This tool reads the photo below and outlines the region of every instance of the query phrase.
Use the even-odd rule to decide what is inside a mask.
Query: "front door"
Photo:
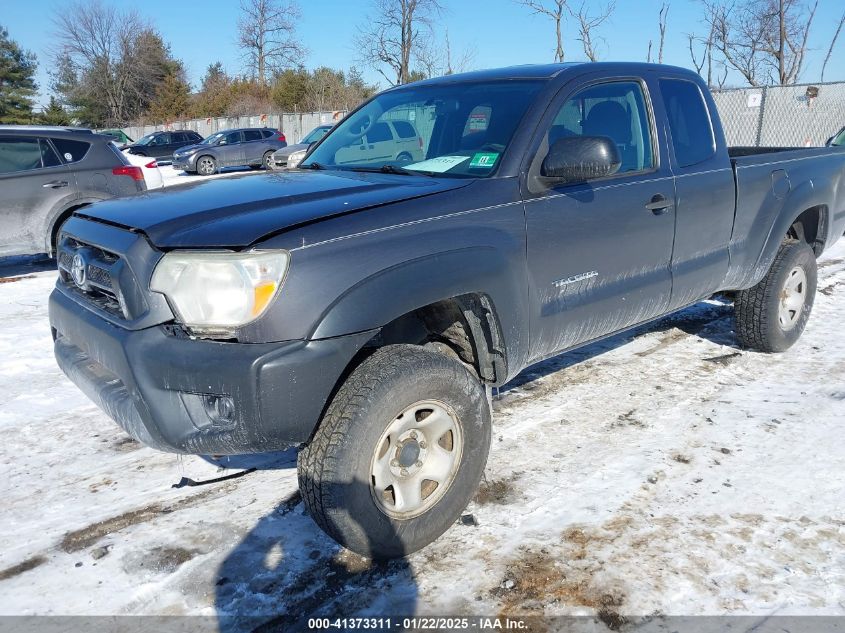
[[[239,131],[227,132],[219,143],[217,148],[218,160],[220,166],[238,166],[244,164],[244,149],[242,133]]]
[[[656,131],[647,86],[638,79],[618,79],[564,89],[548,115],[540,137],[534,141],[537,151],[524,184],[531,321],[530,342],[532,359],[538,359],[660,315],[667,310],[672,289],[671,262],[674,233],[674,184],[668,165],[661,162],[659,148],[663,146],[663,135]],[[609,137],[616,143],[622,161],[616,175],[581,183],[554,182],[538,175],[549,146],[562,137],[579,135]]]

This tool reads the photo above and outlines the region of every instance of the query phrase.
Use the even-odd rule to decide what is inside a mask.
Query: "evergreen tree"
[[[149,115],[157,121],[166,122],[185,117],[189,109],[190,95],[190,87],[184,79],[184,72],[181,65],[175,64],[173,69],[159,82],[155,91],[155,95],[149,107]]]
[[[47,125],[66,126],[71,124],[71,117],[62,105],[56,98],[51,96],[48,107],[43,111],[39,117],[40,122]]]
[[[37,87],[34,78],[37,66],[36,55],[22,49],[17,42],[9,38],[8,31],[0,25],[0,123],[23,124],[32,122],[32,106]]]

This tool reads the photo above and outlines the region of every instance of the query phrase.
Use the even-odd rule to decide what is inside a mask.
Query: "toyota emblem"
[[[86,281],[86,263],[84,258],[81,253],[77,253],[73,256],[70,273],[77,286],[82,287]]]

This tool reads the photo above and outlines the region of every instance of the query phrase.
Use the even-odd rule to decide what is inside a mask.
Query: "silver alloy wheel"
[[[273,168],[272,163],[273,152],[266,152],[263,159],[264,167],[266,170],[270,170]]]
[[[455,413],[445,403],[429,400],[415,403],[404,410],[390,422],[378,442],[371,463],[371,490],[378,507],[389,516],[400,519],[411,519],[429,510],[444,496],[454,479],[461,461],[463,446],[463,437],[460,423]]]
[[[778,322],[782,330],[788,331],[795,327],[801,316],[806,301],[807,277],[803,267],[797,266],[789,272],[779,298]]]
[[[205,175],[212,175],[215,171],[216,167],[213,159],[209,157],[201,157],[197,163],[197,169],[200,174]]]

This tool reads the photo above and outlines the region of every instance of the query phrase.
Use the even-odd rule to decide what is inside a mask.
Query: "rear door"
[[[47,236],[43,234],[46,221],[52,211],[76,197],[76,183],[68,168],[59,158],[54,149],[46,139],[0,135],[0,226],[4,227],[0,234],[0,255],[39,253],[47,251]]]
[[[674,234],[673,181],[667,160],[662,160],[661,148],[666,145],[662,130],[656,128],[647,83],[638,77],[586,80],[562,89],[544,118],[523,185],[527,230],[527,246],[531,319],[530,343],[532,359],[538,359],[660,315],[668,306],[672,285],[670,266]],[[561,183],[540,177],[540,166],[552,143],[566,136],[606,136],[615,141],[622,159],[620,170],[612,176],[579,183]]]
[[[715,115],[715,109],[711,111],[704,95],[698,84],[688,78],[664,76],[657,81],[669,130],[669,151],[676,192],[676,235],[672,261],[673,277],[673,290],[669,310],[679,308],[706,297],[720,289],[729,268],[729,254],[728,249],[733,227],[735,204],[735,183],[730,161],[725,151],[718,152],[717,132],[713,127],[711,115]]]

